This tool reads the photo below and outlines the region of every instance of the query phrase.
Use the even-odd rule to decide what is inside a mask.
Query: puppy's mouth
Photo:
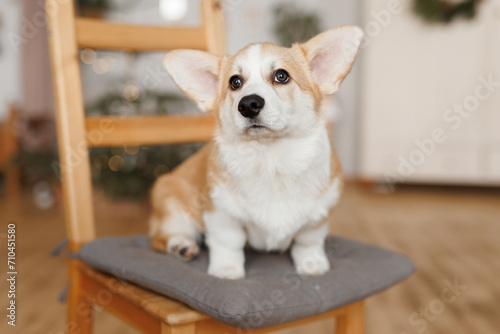
[[[248,129],[269,129],[268,127],[261,124],[253,124],[249,126]]]
[[[282,131],[274,129],[268,126],[257,121],[257,122],[254,121],[247,125],[244,130],[243,135],[249,138],[254,139],[266,139],[279,138],[284,135]]]
[[[270,130],[270,128],[259,121],[257,120],[251,120],[245,129],[245,132],[258,131],[266,130]]]

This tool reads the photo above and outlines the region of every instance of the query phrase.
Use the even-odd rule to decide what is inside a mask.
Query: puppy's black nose
[[[242,116],[246,117],[251,119],[257,116],[265,104],[265,100],[261,97],[257,95],[254,94],[243,97],[238,104],[238,109]]]

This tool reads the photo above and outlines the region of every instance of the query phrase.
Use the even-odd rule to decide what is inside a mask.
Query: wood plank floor
[[[401,284],[367,300],[367,334],[415,334],[419,333],[440,334],[500,334],[500,190],[420,187],[404,187],[387,194],[374,192],[369,188],[350,184],[347,188],[343,198],[332,218],[331,232],[381,246],[404,253],[414,260],[418,272]],[[58,302],[58,296],[65,284],[66,270],[64,257],[53,258],[48,253],[64,236],[63,212],[61,206],[48,210],[40,210],[35,207],[30,193],[25,193],[18,206],[8,204],[5,198],[0,198],[0,259],[1,263],[0,302],[1,310],[0,333],[45,334],[60,334],[64,332],[65,305]],[[95,201],[99,235],[144,233],[146,229],[147,205],[113,204],[100,197]],[[9,220],[17,222],[18,251],[17,326],[12,328],[6,324],[6,252],[5,237]],[[97,310],[96,333],[117,334],[138,333],[105,312]],[[333,333],[333,322],[325,322],[281,333],[316,333]],[[455,282],[458,286],[455,292],[443,294],[444,287]]]

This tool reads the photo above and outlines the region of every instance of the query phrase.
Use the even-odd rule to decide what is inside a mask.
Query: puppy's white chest
[[[287,248],[288,238],[296,233],[298,229],[308,222],[315,205],[315,200],[318,196],[318,189],[312,184],[313,180],[305,181],[313,175],[304,175],[304,180],[298,180],[281,178],[277,177],[273,179],[262,179],[252,184],[248,184],[243,188],[253,189],[250,194],[242,192],[238,194],[234,197],[237,202],[236,207],[239,207],[241,213],[240,217],[245,223],[248,230],[258,230],[262,233],[255,233],[249,232],[249,236],[264,234],[261,242],[265,242],[265,249]],[[250,241],[254,244],[259,242]]]
[[[214,193],[213,199],[215,206],[227,212],[242,223],[247,231],[248,241],[254,248],[265,250],[284,250],[288,248],[296,233],[307,224],[315,224],[325,217],[330,209],[336,202],[339,196],[339,181],[330,182],[330,155],[328,142],[320,141],[315,154],[301,161],[286,161],[287,156],[274,156],[268,157],[264,155],[257,157],[246,165],[245,173],[231,177],[231,183],[219,185]],[[290,171],[289,167],[298,169]],[[279,166],[280,162],[285,164]]]
[[[266,250],[284,250],[288,248],[295,235],[300,229],[309,224],[314,224],[326,217],[330,209],[337,201],[339,197],[339,181],[335,180],[332,184],[327,185],[328,180],[317,180],[315,173],[311,173],[298,180],[288,180],[283,183],[276,180],[272,183],[260,182],[256,186],[256,193],[262,196],[250,197],[243,194],[233,194],[234,206],[240,210],[232,214],[239,214],[239,218],[243,222],[248,233],[248,241],[254,248]],[[323,181],[323,188],[319,185]]]

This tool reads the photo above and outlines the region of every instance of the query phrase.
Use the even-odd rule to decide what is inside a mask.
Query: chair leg
[[[161,334],[195,334],[196,332],[196,324],[192,323],[191,324],[187,324],[174,326],[170,326],[166,324],[162,324],[161,330],[162,328]]]
[[[346,311],[344,315],[337,317],[336,322],[336,334],[364,334],[365,330],[364,321],[365,323],[364,314],[364,301],[360,301],[345,307]]]
[[[93,330],[94,310],[91,300],[90,302],[85,295],[81,284],[80,273],[75,265],[74,265],[70,259],[70,278],[71,280],[68,293],[68,315],[66,327],[66,334],[92,334]]]

